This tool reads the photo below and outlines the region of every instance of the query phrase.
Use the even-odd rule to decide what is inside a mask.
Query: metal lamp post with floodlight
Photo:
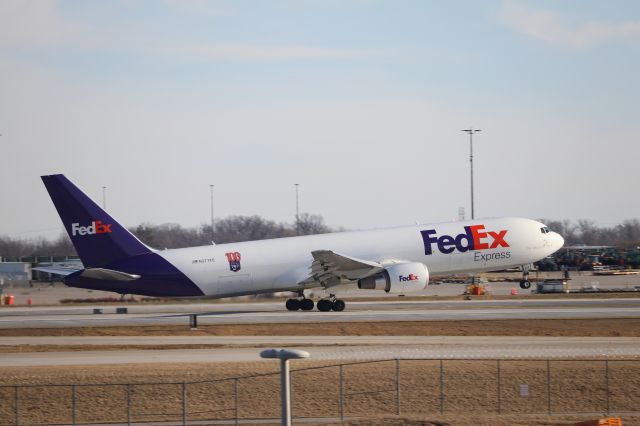
[[[297,184],[294,184],[295,188],[296,208],[296,235],[300,235],[300,231],[299,210],[299,184],[295,183]]]
[[[210,199],[211,203],[210,210],[210,215],[211,237],[211,241],[213,244],[214,240],[215,232],[214,211],[214,186],[216,185],[210,184]]]
[[[471,195],[471,217],[472,221],[475,217],[474,204],[474,185],[473,162],[473,134],[482,131],[481,129],[473,129],[473,126],[468,129],[464,129],[460,131],[468,133],[470,138],[470,173]]]
[[[282,405],[281,410],[281,424],[284,426],[291,426],[291,395],[290,382],[289,359],[302,359],[309,358],[310,354],[307,352],[302,350],[276,349],[269,349],[261,352],[260,357],[268,359],[279,359],[281,367],[281,401]]]

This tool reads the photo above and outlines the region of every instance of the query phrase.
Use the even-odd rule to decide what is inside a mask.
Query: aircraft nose
[[[553,244],[555,249],[558,250],[564,246],[564,238],[559,234],[555,232],[553,232]]]

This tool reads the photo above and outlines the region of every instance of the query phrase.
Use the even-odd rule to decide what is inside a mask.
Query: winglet
[[[55,206],[77,252],[86,268],[107,266],[113,262],[129,257],[151,252],[152,250],[140,241],[125,228],[116,221],[62,174],[41,177],[43,182]]]

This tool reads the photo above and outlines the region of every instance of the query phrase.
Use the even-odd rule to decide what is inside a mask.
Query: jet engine
[[[383,290],[388,293],[395,294],[403,294],[411,292],[416,292],[425,289],[429,281],[429,273],[427,267],[421,263],[402,263],[390,265],[385,270],[378,274],[358,280],[358,288],[362,289]]]

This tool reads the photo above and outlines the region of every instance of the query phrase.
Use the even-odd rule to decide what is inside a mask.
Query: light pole
[[[481,131],[481,129],[473,129],[473,126],[468,129],[464,129],[461,131],[468,133],[470,137],[470,172],[471,194],[471,217],[472,221],[475,217],[474,204],[474,185],[473,162],[473,134]]]
[[[291,403],[290,380],[289,363],[287,362],[291,359],[298,359],[309,358],[310,354],[307,352],[302,350],[274,349],[269,349],[261,352],[260,355],[262,358],[273,359],[280,359],[281,371],[281,401],[282,405],[281,410],[281,422],[282,426],[291,426]]]
[[[211,241],[214,242],[215,229],[214,214],[214,186],[216,185],[210,184],[210,199],[211,203],[210,210],[210,214],[211,236]]]
[[[295,188],[296,202],[296,235],[300,235],[300,231],[299,212],[299,184],[295,183],[297,184],[294,184]]]
[[[107,211],[106,210],[106,191],[107,187],[106,186],[102,186],[103,204],[103,210]]]

